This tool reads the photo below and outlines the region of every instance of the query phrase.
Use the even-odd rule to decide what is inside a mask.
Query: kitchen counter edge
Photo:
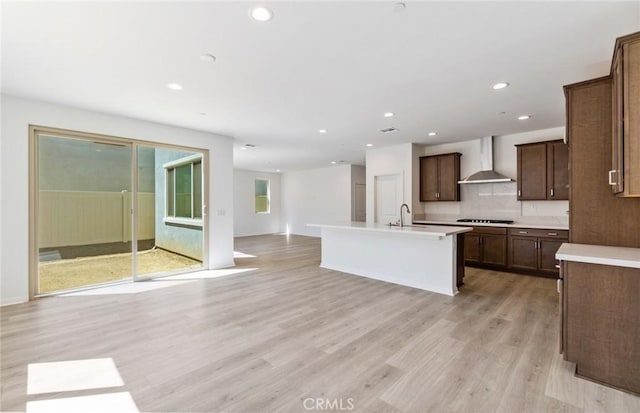
[[[611,246],[606,246],[585,244],[563,243],[556,254],[556,259],[562,261],[566,261],[605,265],[634,268],[640,269],[640,248],[635,248]]]

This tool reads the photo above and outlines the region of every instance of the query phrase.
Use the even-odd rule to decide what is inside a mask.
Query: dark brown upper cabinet
[[[569,155],[568,145],[561,141],[552,141],[547,144],[547,182],[548,188],[547,195],[547,199],[554,200],[569,200],[569,195],[568,183],[569,181],[569,171],[568,169]]]
[[[517,145],[517,200],[568,200],[568,147],[562,140],[548,141]]]
[[[450,153],[438,155],[420,157],[420,202],[443,201],[460,201],[460,191],[458,182],[460,179],[460,153]]]
[[[611,186],[612,192],[622,197],[640,197],[640,32],[635,34],[619,38],[616,43],[611,70],[613,82],[612,105],[612,166],[608,173],[608,181]]]

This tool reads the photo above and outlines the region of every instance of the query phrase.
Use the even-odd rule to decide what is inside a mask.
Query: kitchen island
[[[463,234],[473,230],[469,227],[453,226],[393,226],[378,224],[353,222],[344,224],[308,224],[308,226],[321,228],[321,242],[322,250],[321,267],[402,285],[452,296],[458,292],[458,285],[464,270],[463,261]]]

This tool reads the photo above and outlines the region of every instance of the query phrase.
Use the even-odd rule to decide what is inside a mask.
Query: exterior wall
[[[157,247],[181,254],[201,261],[203,257],[202,253],[203,237],[202,228],[163,222],[166,213],[166,184],[164,163],[174,161],[194,154],[192,152],[174,151],[161,148],[156,148],[155,153],[155,192],[156,196],[155,209],[155,243]]]

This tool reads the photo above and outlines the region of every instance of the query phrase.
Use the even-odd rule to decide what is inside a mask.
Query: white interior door
[[[375,177],[375,222],[386,224],[390,222],[395,223],[399,218],[400,207],[403,203],[402,188],[402,178],[401,174],[391,174],[389,175],[381,175]]]
[[[354,188],[355,196],[355,221],[362,222],[366,221],[366,184],[355,184],[355,190]]]

